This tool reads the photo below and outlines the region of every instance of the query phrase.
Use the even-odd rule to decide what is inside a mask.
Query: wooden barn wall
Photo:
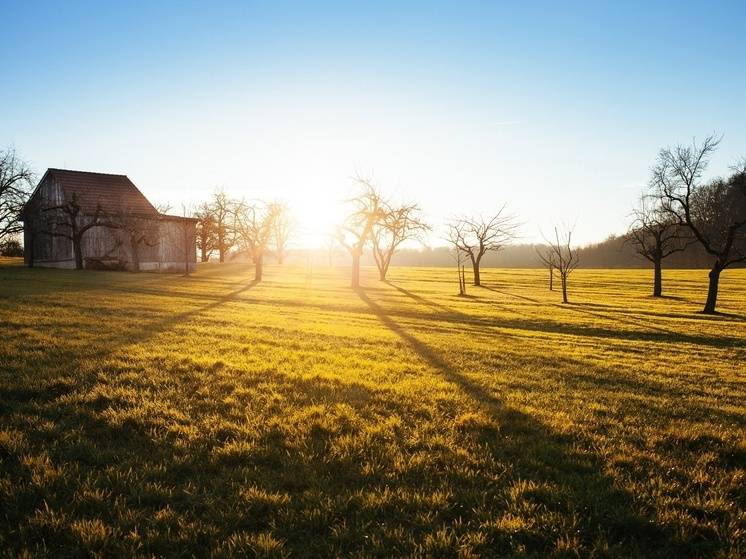
[[[195,223],[190,221],[167,220],[162,222],[161,229],[161,250],[160,254],[162,262],[184,262],[185,258],[185,254],[184,247],[186,242],[189,248],[187,257],[189,262],[196,263],[196,254]]]
[[[89,229],[83,236],[82,243],[82,251],[84,258],[88,258],[120,260],[127,255],[125,244],[120,239],[120,235],[118,230],[107,227],[100,226],[96,226]],[[80,225],[90,222],[90,218],[84,217],[78,220]]]
[[[72,242],[67,238],[53,235],[46,232],[53,233],[61,229],[53,224],[60,219],[60,211],[43,211],[44,208],[57,206],[63,204],[64,198],[62,190],[49,176],[38,187],[29,203],[29,214],[33,217],[24,224],[29,233],[27,238],[32,249],[34,261],[64,261],[73,259]]]
[[[65,217],[61,212],[43,211],[44,208],[61,205],[64,201],[64,194],[61,188],[48,176],[39,186],[27,205],[24,226],[24,245],[30,249],[26,254],[27,265],[31,257],[35,263],[57,266],[72,267],[74,260],[73,247],[70,239],[45,233],[45,231],[55,232],[54,220],[64,221]],[[141,264],[152,264],[145,269],[174,269],[174,265],[182,267],[186,257],[191,264],[196,264],[196,239],[195,222],[172,219],[159,222],[159,241],[152,246],[140,244],[138,253]],[[84,259],[95,259],[112,262],[118,262],[129,267],[133,261],[130,241],[126,233],[117,229],[100,226],[90,228],[82,237],[82,250]],[[91,217],[79,216],[78,221],[79,225],[83,225],[89,221]],[[188,248],[185,255],[185,241]]]

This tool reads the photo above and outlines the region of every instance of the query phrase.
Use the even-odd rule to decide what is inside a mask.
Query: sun
[[[303,248],[318,248],[327,244],[330,236],[334,234],[335,230],[342,222],[344,218],[344,211],[343,204],[333,200],[315,198],[313,199],[300,200],[291,205],[291,209],[296,225],[296,246]]]

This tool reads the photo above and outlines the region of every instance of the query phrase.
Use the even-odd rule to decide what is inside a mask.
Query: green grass
[[[743,557],[746,553],[746,269],[724,272],[718,317],[698,314],[706,288],[706,271],[666,271],[663,300],[649,298],[651,272],[577,270],[571,278],[569,306],[545,288],[545,273],[538,270],[486,270],[483,288],[470,287],[467,298],[458,298],[453,269],[392,269],[389,283],[377,282],[371,269],[364,272],[365,291],[349,290],[346,270],[267,267],[265,282],[253,285],[248,265],[206,265],[190,278],[162,275],[27,269],[4,262],[0,269],[0,547],[9,556],[390,556]]]

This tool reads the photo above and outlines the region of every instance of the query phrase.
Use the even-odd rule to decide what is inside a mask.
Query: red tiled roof
[[[67,200],[71,202],[73,195],[83,211],[87,213],[93,213],[99,206],[104,212],[113,213],[122,210],[141,215],[158,215],[156,208],[151,204],[126,175],[119,175],[78,171],[50,168],[47,172],[63,191]]]

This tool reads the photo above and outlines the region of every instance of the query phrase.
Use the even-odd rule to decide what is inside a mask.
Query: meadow
[[[267,266],[263,283],[251,282],[253,268],[243,264],[204,265],[191,276],[28,269],[7,260],[0,265],[0,548],[5,556],[98,557],[326,557],[741,557],[746,556],[746,270],[727,270],[722,276],[718,316],[699,314],[706,287],[707,271],[664,271],[664,299],[652,299],[649,270],[576,270],[570,281],[570,304],[562,306],[560,293],[548,291],[545,270],[484,270],[482,288],[468,286],[468,297],[458,297],[455,269],[393,268],[388,282],[378,282],[372,269],[363,269],[364,290],[349,289],[349,269]]]

